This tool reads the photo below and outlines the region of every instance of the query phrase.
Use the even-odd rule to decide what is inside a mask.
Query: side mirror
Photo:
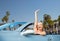
[[[26,31],[19,33],[24,36],[34,34],[34,31],[32,30],[26,30]]]

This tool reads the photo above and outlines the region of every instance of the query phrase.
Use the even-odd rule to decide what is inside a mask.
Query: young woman
[[[34,26],[34,30],[26,30],[26,31],[21,33],[21,35],[24,35],[33,34],[31,33],[35,34],[46,35],[46,33],[43,29],[43,26],[42,22],[39,22],[38,24],[38,11],[40,10],[36,10],[35,13],[35,21]]]
[[[35,34],[46,35],[46,33],[43,29],[43,23],[42,22],[38,22],[38,15],[39,9],[35,11],[35,19],[34,28],[34,32]]]

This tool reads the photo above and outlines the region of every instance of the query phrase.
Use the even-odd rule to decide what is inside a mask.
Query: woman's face
[[[43,24],[42,23],[38,23],[38,29],[41,30],[43,29]]]

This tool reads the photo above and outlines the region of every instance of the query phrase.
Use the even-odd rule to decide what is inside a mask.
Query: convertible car
[[[39,35],[32,33],[34,32],[33,29],[33,25],[34,27],[33,23],[29,22],[16,22],[12,23],[7,23],[3,25],[0,26],[0,41],[60,41],[60,35],[58,34],[48,34],[44,36]]]

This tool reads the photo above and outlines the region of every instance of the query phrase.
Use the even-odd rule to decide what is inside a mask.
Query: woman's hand
[[[35,12],[35,14],[39,14],[38,13],[40,9],[37,9]]]

